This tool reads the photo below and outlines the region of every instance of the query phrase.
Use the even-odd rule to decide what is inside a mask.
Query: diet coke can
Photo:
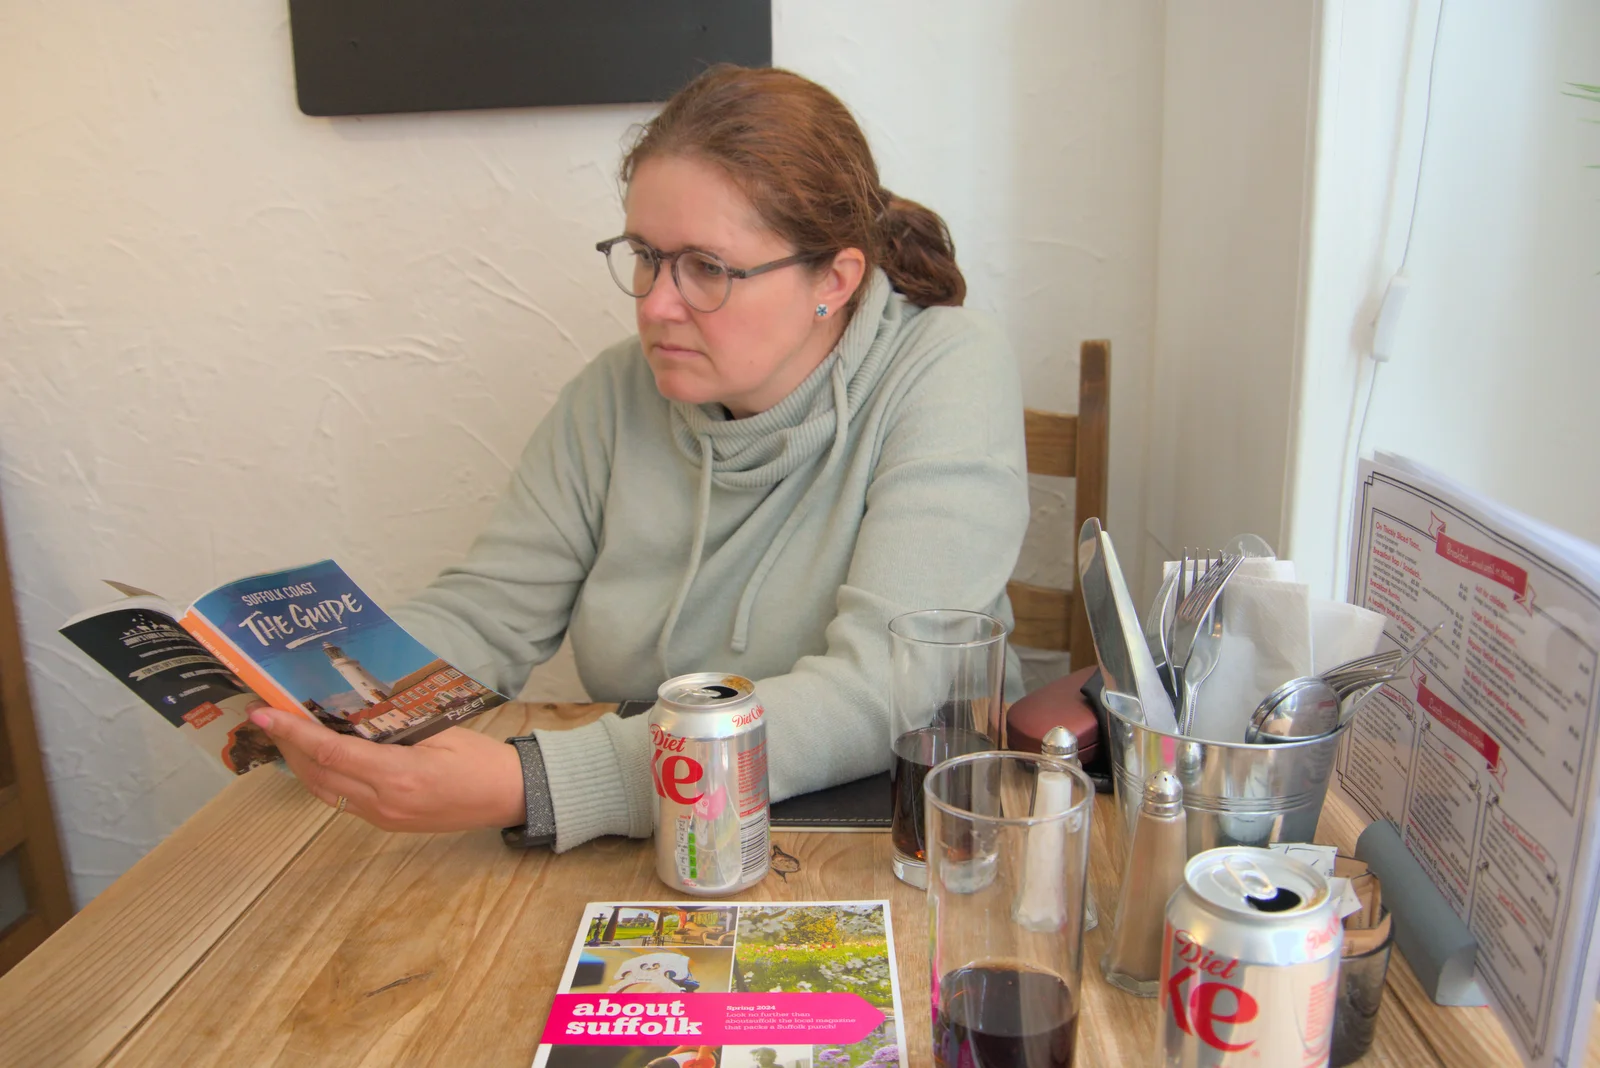
[[[671,888],[694,895],[718,896],[742,890],[761,880],[769,869],[769,802],[764,711],[748,678],[717,673],[697,673],[670,679],[658,689],[658,700],[648,715],[652,747],[652,776],[657,797],[655,844],[658,876]]]
[[[1168,903],[1160,991],[1163,1064],[1171,1068],[1258,1066],[1262,1068],[1319,1068],[1328,1064],[1343,931],[1327,879],[1306,864],[1263,848],[1225,847],[1201,852],[1187,862],[1182,883]]]

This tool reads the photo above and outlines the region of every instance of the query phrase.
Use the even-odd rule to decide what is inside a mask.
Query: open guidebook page
[[[247,719],[250,711],[264,703],[306,715],[335,730],[381,742],[408,744],[502,703],[506,699],[430,651],[396,623],[332,560],[236,580],[205,593],[189,607],[175,606],[146,591],[112,582],[125,599],[72,617],[60,631],[98,664],[233,772],[242,773],[279,757],[270,739]]]

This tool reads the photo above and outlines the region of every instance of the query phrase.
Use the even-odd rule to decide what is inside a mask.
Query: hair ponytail
[[[845,248],[861,249],[869,268],[882,266],[895,289],[920,306],[960,305],[967,286],[955,261],[953,243],[944,221],[930,209],[882,190],[868,142],[848,109],[828,89],[786,70],[717,65],[702,73],[669,100],[662,111],[644,126],[623,160],[620,176],[626,185],[642,162],[654,156],[680,155],[701,159],[720,167],[749,199],[765,225],[791,243],[798,253],[823,264]],[[848,304],[852,312],[865,290],[862,286]]]
[[[885,205],[879,226],[882,237],[882,266],[894,287],[914,303],[923,306],[962,305],[966,294],[966,282],[956,262],[954,244],[946,224],[938,214],[918,203],[882,190]]]

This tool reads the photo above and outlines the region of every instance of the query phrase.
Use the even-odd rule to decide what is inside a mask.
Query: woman
[[[916,607],[965,607],[1010,615],[1004,591],[1028,520],[1019,383],[1005,340],[993,324],[959,308],[966,290],[942,219],[880,188],[868,144],[847,109],[825,89],[788,71],[717,67],[687,85],[646,128],[622,164],[627,229],[600,247],[618,284],[636,298],[638,335],[606,351],[573,380],[531,438],[507,494],[465,560],[392,614],[423,642],[485,683],[512,694],[570,633],[580,678],[597,701],[651,696],[664,679],[694,670],[724,670],[754,678],[767,714],[771,795],[775,800],[867,775],[887,767],[888,619]],[[537,733],[508,747],[455,727],[412,747],[378,746],[269,709],[254,715],[313,793],[384,828],[429,831],[512,825],[507,841],[567,848],[600,834],[650,835],[654,808],[645,721],[608,716],[578,730]]]

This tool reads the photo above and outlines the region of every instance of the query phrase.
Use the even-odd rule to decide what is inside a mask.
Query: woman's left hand
[[[526,814],[521,763],[514,747],[463,727],[451,727],[411,745],[387,745],[338,733],[299,714],[263,706],[251,712],[250,719],[271,737],[293,772],[311,793],[332,807],[343,796],[346,810],[384,830],[431,833],[523,824]]]

